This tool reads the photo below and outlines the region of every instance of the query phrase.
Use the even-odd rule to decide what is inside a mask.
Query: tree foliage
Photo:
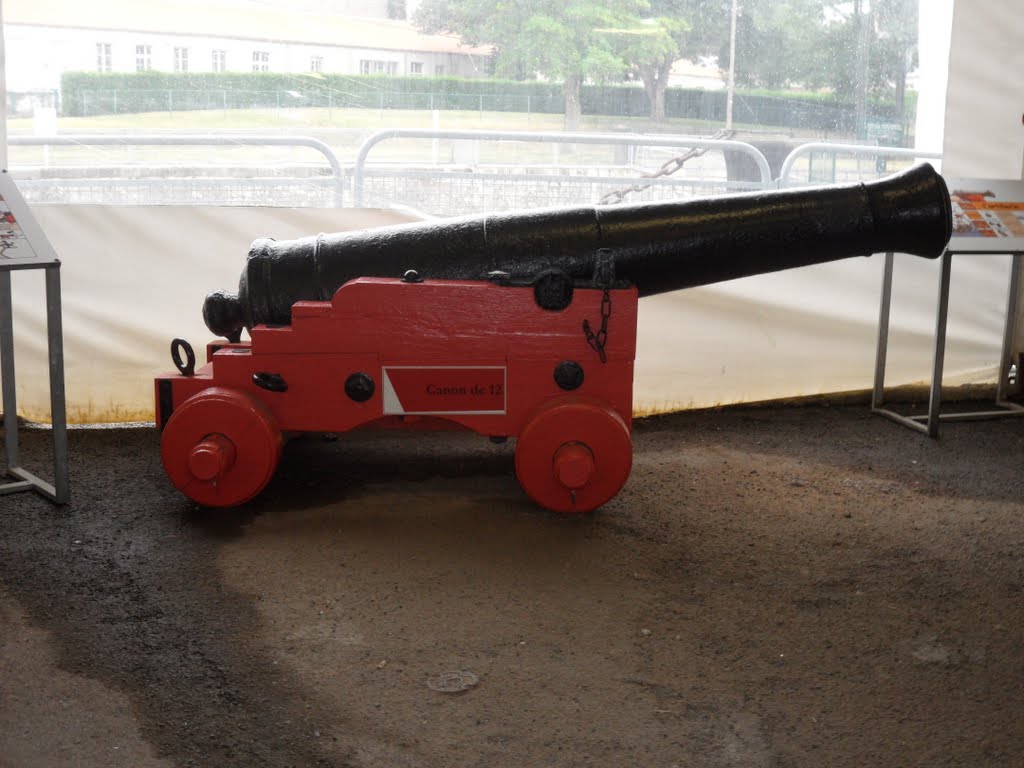
[[[900,99],[907,73],[916,65],[918,0],[874,0],[857,3],[822,0],[740,0],[737,30],[736,82],[747,88],[772,88],[827,89],[843,97],[853,97],[857,86],[856,66],[860,37],[860,18],[854,9],[859,5],[871,25],[866,38],[868,71],[867,92],[871,97]],[[680,0],[681,11],[690,22],[692,29],[682,53],[690,57],[715,56],[723,70],[728,66],[730,0]]]
[[[413,21],[427,32],[456,32],[469,44],[494,46],[494,71],[498,76],[523,79],[541,76],[564,83],[566,102],[566,123],[569,130],[577,128],[581,109],[580,90],[584,81],[602,81],[621,78],[627,66],[618,43],[617,31],[634,25],[639,14],[647,9],[647,0],[497,0],[426,0],[417,11]]]
[[[540,76],[565,84],[567,123],[572,129],[579,115],[579,88],[585,80],[598,82],[631,77],[644,83],[655,119],[664,115],[663,98],[672,64],[678,58],[717,60],[724,79],[728,65],[732,0],[424,0],[414,20],[425,31],[459,33],[468,43],[493,45],[496,75],[521,79]],[[902,109],[907,74],[916,64],[917,0],[738,0],[736,83],[743,88],[825,90],[862,103],[868,98],[892,100]]]
[[[651,0],[648,18],[638,19],[631,28],[623,30],[619,37],[620,52],[628,66],[628,75],[643,82],[651,107],[651,118],[659,121],[665,118],[664,96],[673,64],[680,56],[685,47],[691,27],[685,16],[683,4],[677,0]]]
[[[389,19],[405,20],[407,17],[406,0],[388,0],[386,12]]]

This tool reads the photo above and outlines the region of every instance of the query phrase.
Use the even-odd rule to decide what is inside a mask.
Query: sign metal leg
[[[939,418],[946,337],[952,257],[948,250],[941,256],[940,274],[932,373],[927,424],[927,434],[933,438],[938,436]]]
[[[882,288],[880,304],[876,350],[875,374],[871,405],[873,410],[880,408],[884,402],[884,386],[889,328],[894,260],[894,252],[886,252],[884,262]]]
[[[11,277],[9,271],[0,271],[0,386],[2,386],[2,401],[4,417],[6,461],[9,470],[19,465],[19,448],[18,443],[13,324]]]
[[[58,504],[65,504],[69,499],[69,469],[64,376],[59,261],[46,266],[46,303],[49,372],[54,467],[54,484],[50,484],[21,466],[18,438],[18,430],[13,328],[13,308],[10,270],[0,270],[0,382],[4,417],[6,472],[15,481],[0,483],[0,495],[27,490],[35,490]]]
[[[999,406],[1016,409],[1022,408],[1018,404],[1007,401],[1007,383],[1010,367],[1012,363],[1013,346],[1017,323],[1018,295],[1020,286],[1022,257],[1022,252],[1014,252],[1012,257],[1002,349],[999,369],[997,379],[997,388],[996,401]],[[1022,374],[1018,367],[1017,376],[1019,382]]]
[[[60,267],[59,263],[46,269],[46,300],[51,413],[54,460],[54,501],[59,504],[65,504],[69,499],[69,473],[63,345],[61,299]]]

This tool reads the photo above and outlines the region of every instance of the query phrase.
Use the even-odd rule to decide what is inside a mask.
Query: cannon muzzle
[[[289,324],[292,304],[304,300],[329,300],[341,285],[359,276],[399,277],[412,268],[427,279],[485,279],[495,271],[526,281],[554,268],[577,282],[594,281],[600,254],[613,260],[615,279],[635,284],[642,296],[861,255],[892,251],[934,258],[942,254],[953,231],[949,195],[942,177],[926,163],[896,175],[865,183],[749,193],[691,200],[601,207],[587,206],[470,216],[281,241],[260,238],[252,244],[236,295],[218,291],[207,296],[203,316],[211,332],[237,341],[242,329],[261,323]]]

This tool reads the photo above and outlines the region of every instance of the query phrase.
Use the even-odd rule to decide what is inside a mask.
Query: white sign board
[[[953,220],[953,235],[947,250],[956,253],[1007,253],[1024,252],[1024,182],[1016,181],[945,178],[951,197]]]
[[[0,174],[0,270],[36,268],[59,262],[56,254],[7,170],[2,170]]]

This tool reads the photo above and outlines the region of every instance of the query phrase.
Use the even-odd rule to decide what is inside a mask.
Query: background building
[[[99,5],[71,0],[5,0],[4,14],[7,60],[12,63],[7,72],[7,86],[15,108],[21,94],[52,93],[59,88],[63,71],[126,72],[153,70],[172,72],[329,72],[333,73],[479,77],[486,75],[489,49],[465,46],[454,36],[420,34],[408,21],[387,19],[387,1],[363,3],[330,3],[299,0],[271,5],[240,0],[185,1],[168,3],[151,0],[114,0]],[[345,15],[358,5],[360,16]]]

